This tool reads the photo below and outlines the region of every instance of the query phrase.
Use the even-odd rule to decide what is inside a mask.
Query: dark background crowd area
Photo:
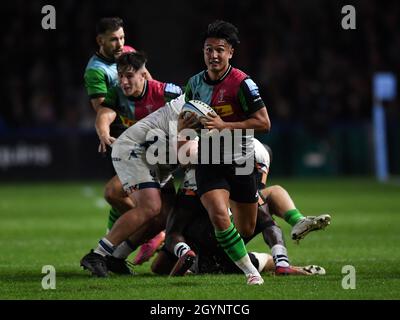
[[[372,99],[372,77],[376,71],[390,71],[400,75],[400,1],[288,1],[114,1],[65,0],[61,1],[29,1],[15,0],[2,3],[1,61],[3,98],[0,115],[0,131],[80,129],[93,130],[94,112],[91,108],[83,84],[83,73],[88,60],[96,50],[95,25],[100,17],[117,15],[125,20],[126,44],[146,52],[149,61],[147,66],[154,78],[184,86],[189,77],[205,68],[202,53],[202,34],[208,23],[218,18],[232,22],[240,29],[241,44],[237,47],[232,64],[250,75],[259,86],[274,126],[302,126],[321,135],[333,126],[357,122],[369,122],[371,117]],[[42,16],[41,9],[46,3],[56,7],[56,30],[43,30],[41,26]],[[340,9],[348,3],[356,8],[356,30],[343,30],[341,24],[343,16]],[[389,119],[399,119],[398,99],[387,104]]]

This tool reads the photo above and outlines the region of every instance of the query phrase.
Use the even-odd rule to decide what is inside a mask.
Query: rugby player
[[[162,212],[161,208],[162,200],[161,189],[169,179],[174,168],[169,165],[161,166],[156,163],[149,163],[146,150],[156,143],[167,145],[168,133],[177,131],[177,120],[185,101],[184,95],[181,95],[125,130],[113,144],[112,153],[113,164],[124,190],[135,205],[119,218],[115,223],[109,233],[99,241],[97,248],[81,259],[81,265],[97,276],[104,277],[108,275],[107,261],[112,257],[116,248],[133,234],[137,233],[154,219],[158,218]],[[165,156],[166,150],[158,152]],[[152,131],[156,135],[149,135]],[[171,137],[172,140],[177,138]]]
[[[237,152],[227,151],[232,145],[225,146],[220,149],[220,159],[224,159],[220,164],[212,164],[212,158],[216,156],[209,152],[209,165],[200,160],[196,168],[197,192],[203,205],[206,209],[214,227],[217,240],[223,246],[226,253],[244,273],[249,285],[261,285],[263,280],[257,269],[252,265],[241,236],[250,236],[253,232],[256,224],[258,195],[257,191],[255,171],[249,174],[243,175],[237,175],[240,164],[254,162],[254,147],[246,128],[262,132],[268,131],[271,125],[265,104],[260,96],[257,86],[249,76],[240,70],[232,67],[230,61],[239,42],[238,29],[230,23],[223,21],[215,21],[209,25],[204,37],[203,48],[204,61],[207,69],[190,78],[186,86],[185,94],[187,100],[201,100],[213,108],[217,115],[209,115],[203,123],[204,128],[217,131],[240,129],[244,134],[238,139],[233,139],[233,149],[237,150],[237,146],[241,149]],[[228,210],[232,206],[235,221],[235,226],[229,217]],[[199,148],[199,159],[206,159],[205,150]]]
[[[84,81],[91,104],[96,113],[101,109],[101,105],[104,101],[108,89],[118,84],[118,80],[116,64],[116,59],[124,52],[133,52],[137,50],[129,46],[125,46],[125,37],[123,21],[120,17],[106,17],[99,20],[96,26],[96,41],[99,47],[98,51],[92,56],[87,65],[84,76]],[[113,198],[119,198],[120,183],[116,179],[112,179],[107,182],[104,192],[105,200],[113,202]],[[161,233],[148,243],[151,245],[145,245],[136,258],[146,258],[143,252],[148,256],[153,252],[158,243],[163,240],[165,234]],[[111,137],[117,137],[126,129],[120,117],[116,117],[111,126]],[[109,212],[107,227],[107,231],[111,228],[115,221],[121,214],[119,210],[112,206]],[[144,65],[141,71],[147,80],[152,80],[152,76]],[[99,150],[105,147],[100,137]]]
[[[96,29],[96,41],[99,47],[98,51],[91,57],[86,67],[84,75],[84,82],[91,105],[97,113],[101,106],[109,89],[114,86],[118,85],[118,76],[116,63],[116,59],[125,51],[135,51],[133,47],[124,46],[125,42],[124,24],[122,19],[118,17],[104,17],[97,22]],[[117,116],[111,126],[111,136],[118,137],[125,129],[125,128],[120,118]],[[111,208],[109,215],[107,227],[109,230],[120,214],[117,209]],[[106,184],[105,191],[105,199],[111,196],[114,189],[113,179]],[[144,75],[147,79],[151,79],[151,75],[144,65]]]

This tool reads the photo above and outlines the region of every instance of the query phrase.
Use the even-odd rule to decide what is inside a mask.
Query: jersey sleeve
[[[166,83],[164,90],[164,93],[165,101],[168,102],[176,98],[182,94],[183,93],[181,87],[171,83]]]
[[[255,82],[250,78],[246,78],[241,82],[238,97],[243,110],[247,114],[245,115],[250,115],[264,107],[266,107],[259,93],[259,89]]]
[[[118,104],[118,99],[117,88],[115,87],[111,87],[113,88],[110,88],[105,96],[105,98],[101,105],[105,107],[107,107],[114,110],[117,108]]]
[[[189,82],[186,84],[185,89],[185,102],[186,102],[193,99],[193,94],[190,83],[190,79]]]
[[[93,98],[103,97],[106,96],[108,90],[107,89],[107,81],[105,75],[101,70],[97,69],[87,69],[84,75],[84,81],[88,96],[92,99]]]

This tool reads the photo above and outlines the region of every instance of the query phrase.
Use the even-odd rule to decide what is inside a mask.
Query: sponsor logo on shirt
[[[228,105],[217,106],[213,106],[213,108],[217,114],[221,117],[225,117],[234,114],[232,105],[228,104]]]

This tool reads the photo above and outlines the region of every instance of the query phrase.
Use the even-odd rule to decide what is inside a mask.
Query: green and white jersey
[[[118,77],[117,66],[115,61],[107,58],[96,52],[91,58],[88,63],[85,70],[84,77],[84,82],[89,98],[92,99],[103,97],[105,97],[110,89],[118,84]],[[111,135],[117,138],[123,131],[125,129],[119,117],[117,117],[110,127]]]
[[[108,89],[118,84],[118,78],[117,67],[115,61],[107,58],[97,53],[92,56],[87,65],[85,71],[84,77],[84,81],[87,92],[90,99],[101,97],[105,97],[108,91]]]

